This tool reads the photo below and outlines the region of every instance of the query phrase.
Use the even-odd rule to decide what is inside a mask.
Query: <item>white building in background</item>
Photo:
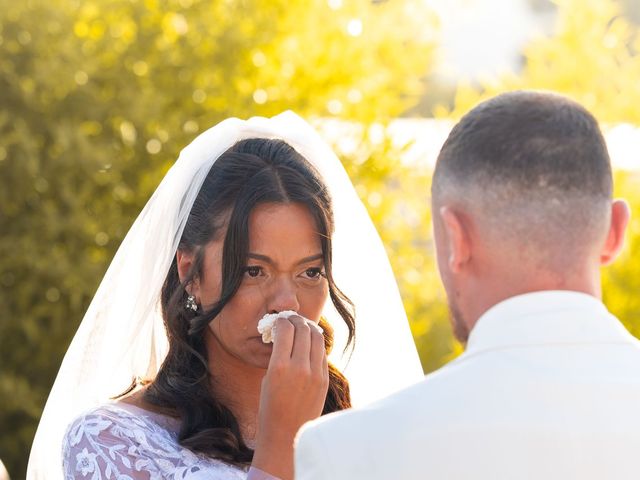
[[[389,126],[389,133],[394,140],[394,144],[400,146],[410,144],[405,155],[406,161],[413,164],[434,165],[440,149],[455,122],[430,119],[398,119]],[[603,131],[607,144],[612,163],[613,169],[632,170],[640,170],[640,128],[629,124],[620,124],[613,127],[603,127]]]
[[[448,120],[406,118],[394,120],[387,129],[380,125],[371,126],[367,136],[374,143],[383,141],[387,135],[391,138],[393,146],[399,148],[406,147],[403,159],[408,164],[418,166],[433,167],[440,149],[455,122]],[[640,171],[640,127],[627,124],[620,124],[615,126],[603,129],[614,169],[631,170]],[[325,138],[329,141],[339,154],[350,155],[357,150],[359,141],[362,137],[363,125],[331,119],[322,119],[313,123]]]

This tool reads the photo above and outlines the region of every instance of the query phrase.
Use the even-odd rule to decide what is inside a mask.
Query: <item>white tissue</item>
[[[297,312],[289,310],[277,313],[264,315],[258,323],[257,328],[258,332],[262,335],[262,341],[265,343],[272,343],[275,335],[275,322],[278,317],[288,318],[293,315],[299,315]],[[306,323],[312,328],[316,328],[319,333],[323,333],[322,329],[319,325],[312,321],[303,317]]]

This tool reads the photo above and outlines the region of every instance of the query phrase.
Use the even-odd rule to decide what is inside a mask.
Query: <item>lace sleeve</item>
[[[65,436],[63,447],[63,465],[65,480],[78,479],[89,479],[145,480],[158,479],[162,478],[150,460],[140,455],[140,444],[146,441],[146,435],[134,425],[124,428],[107,416],[92,414],[77,419],[70,427]]]
[[[238,479],[246,479],[246,473],[231,466],[215,460],[201,458],[189,450],[176,444],[167,431],[138,417],[132,416],[124,418],[109,412],[101,412],[84,415],[71,424],[65,436],[63,446],[63,467],[65,480],[155,480]]]

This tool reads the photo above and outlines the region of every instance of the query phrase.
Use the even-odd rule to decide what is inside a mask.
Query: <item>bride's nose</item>
[[[290,278],[281,278],[273,284],[268,300],[268,308],[269,313],[276,313],[288,310],[299,311],[299,304],[297,296],[297,286]]]

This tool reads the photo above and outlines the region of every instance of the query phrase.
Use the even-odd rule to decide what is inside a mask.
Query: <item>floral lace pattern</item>
[[[63,444],[63,465],[65,480],[81,479],[94,480],[195,480],[205,479],[216,480],[246,480],[247,472],[239,468],[205,456],[196,454],[178,444],[177,437],[177,425],[170,423],[171,419],[127,405],[107,404],[87,412],[72,423],[66,432]]]

